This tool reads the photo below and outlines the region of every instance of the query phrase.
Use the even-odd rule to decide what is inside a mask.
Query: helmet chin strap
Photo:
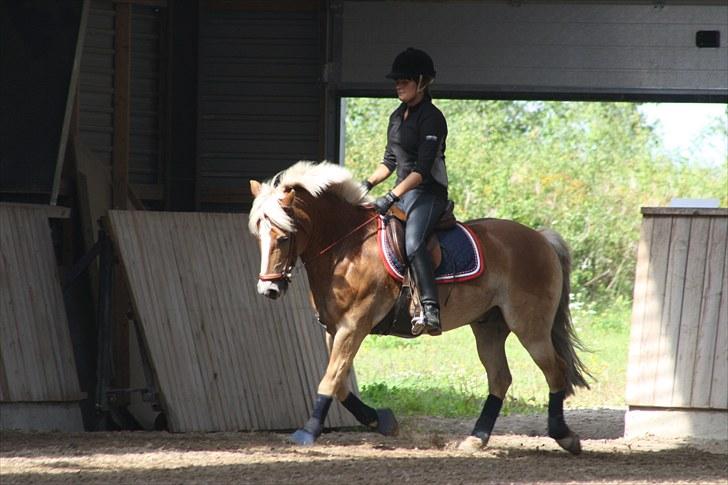
[[[432,85],[432,81],[431,79],[426,82],[423,82],[423,75],[421,74],[420,73],[417,85],[417,92],[424,92],[431,83]]]

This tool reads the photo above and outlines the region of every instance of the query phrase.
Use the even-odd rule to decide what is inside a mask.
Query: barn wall
[[[82,1],[68,2],[0,2],[0,194],[17,194],[19,200],[33,200],[22,195],[37,194],[38,201],[55,203],[60,179],[60,169],[65,151],[73,98],[73,89],[78,73],[75,60],[85,27],[86,3]]]
[[[432,55],[438,71],[437,92],[452,95],[499,95],[541,97],[557,94],[633,97],[637,95],[719,97],[728,97],[728,6],[723,3],[683,2],[657,6],[653,1],[635,5],[624,2],[476,2],[344,1],[342,8],[341,91],[391,95],[391,83],[384,77],[395,55],[409,46],[421,47]],[[721,48],[696,48],[697,30],[719,30],[721,39]]]
[[[316,2],[299,2],[302,7],[278,6],[273,1],[264,7],[246,8],[245,2],[231,3],[207,1],[202,3],[200,15],[197,184],[202,207],[230,202],[251,202],[248,179],[267,178],[301,159],[321,160],[323,151],[322,118],[323,93],[321,75],[323,65],[322,54],[321,10]]]
[[[114,47],[114,10],[112,1],[93,0],[91,3],[82,57],[79,85],[79,133],[81,141],[90,149],[97,160],[110,166],[111,162],[113,131]]]
[[[165,83],[165,7],[132,4],[131,9],[131,48],[130,148],[128,166],[129,182],[141,198],[149,200],[161,200],[163,193],[165,145],[166,97],[159,94]],[[82,55],[79,90],[79,134],[81,142],[92,152],[96,162],[111,167],[112,161],[114,130],[114,115],[115,73],[114,66],[115,44],[115,3],[110,0],[91,0],[86,39]]]

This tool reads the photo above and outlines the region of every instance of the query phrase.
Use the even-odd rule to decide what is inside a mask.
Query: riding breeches
[[[447,204],[447,198],[438,194],[434,194],[419,187],[416,187],[403,195],[399,204],[401,208],[407,213],[407,219],[405,227],[405,243],[407,256],[410,262],[419,249],[425,246],[427,238],[440,218]]]

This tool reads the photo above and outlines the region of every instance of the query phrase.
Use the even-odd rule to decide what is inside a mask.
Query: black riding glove
[[[374,186],[370,181],[365,179],[366,180],[362,180],[361,184],[367,194]]]
[[[391,190],[386,194],[376,199],[373,204],[375,208],[380,214],[385,215],[392,205],[396,202],[400,200]]]

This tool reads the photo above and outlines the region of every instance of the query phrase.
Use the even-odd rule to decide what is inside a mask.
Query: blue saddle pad
[[[435,279],[437,283],[452,283],[470,280],[478,277],[483,273],[485,265],[481,245],[476,235],[466,226],[458,222],[453,228],[436,232],[441,248],[442,260],[435,272]],[[383,230],[380,231],[378,238],[380,253],[388,273],[398,281],[402,281],[407,266],[396,258],[395,252],[389,245]],[[380,218],[380,229],[382,228],[384,223]]]

